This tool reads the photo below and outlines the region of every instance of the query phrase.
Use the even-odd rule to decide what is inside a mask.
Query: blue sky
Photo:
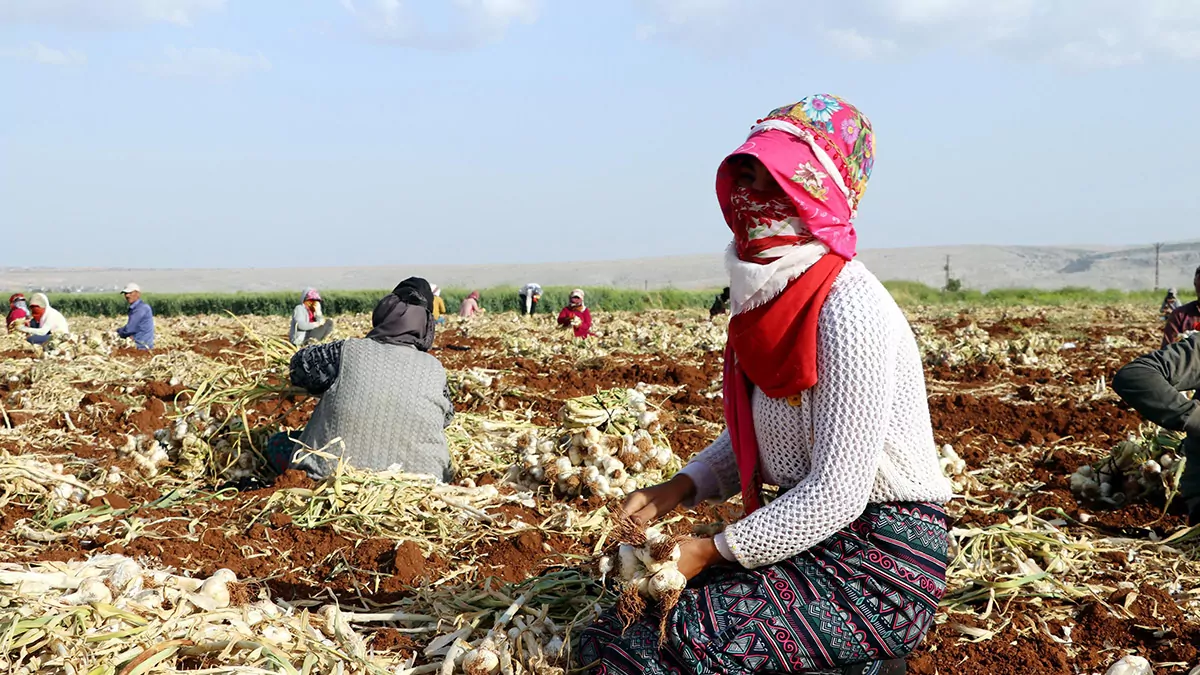
[[[795,0],[332,0],[0,0],[0,228],[38,245],[0,250],[0,266],[249,267],[400,264],[418,262],[498,263],[621,258],[718,252],[729,238],[711,190],[716,167],[759,116],[814,92],[838,93],[871,116],[878,138],[878,162],[857,223],[863,248],[945,244],[1116,244],[1195,238],[1200,224],[1200,143],[1195,132],[1200,97],[1200,2],[1193,0],[1005,0],[859,0],[853,3],[811,3]]]

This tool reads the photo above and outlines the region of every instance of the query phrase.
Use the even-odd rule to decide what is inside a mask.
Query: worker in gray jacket
[[[1183,393],[1200,389],[1200,334],[1194,334],[1184,340],[1170,344],[1158,351],[1139,357],[1121,369],[1114,378],[1113,387],[1118,395],[1148,420],[1170,430],[1184,431],[1187,435],[1182,447],[1186,463],[1180,485],[1180,496],[1188,509],[1190,524],[1200,524],[1200,403]]]
[[[302,295],[301,303],[295,307],[289,327],[289,339],[295,346],[301,346],[314,342],[318,342],[330,336],[334,327],[333,320],[325,317],[323,313],[321,296],[315,288],[306,288]]]
[[[339,459],[358,468],[382,470],[395,466],[408,473],[429,474],[444,482],[453,478],[444,428],[454,419],[446,374],[439,360],[427,353],[434,342],[433,293],[425,279],[409,278],[378,303],[372,315],[373,328],[364,339],[350,339],[303,348],[290,360],[291,383],[321,398],[304,430],[299,435],[277,435],[268,441],[267,456],[276,472],[297,467],[316,480],[331,476]]]

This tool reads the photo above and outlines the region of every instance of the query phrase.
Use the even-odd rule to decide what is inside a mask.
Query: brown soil
[[[315,487],[301,471],[281,475],[270,488],[165,508],[149,508],[160,492],[132,479],[88,503],[126,512],[89,540],[71,539],[41,548],[30,560],[67,560],[95,553],[126,553],[203,576],[228,567],[243,581],[233,588],[236,603],[250,602],[262,590],[287,601],[334,595],[354,604],[394,602],[470,559],[475,564],[467,578],[515,582],[589,555],[596,542],[527,530],[454,552],[452,561],[427,558],[415,542],[376,538],[356,539],[328,528],[303,531],[287,515],[276,513],[249,524],[278,489]],[[992,525],[1029,510],[1058,509],[1086,525],[1068,525],[1074,531],[1136,537],[1164,536],[1184,525],[1177,509],[1163,519],[1160,506],[1139,503],[1113,512],[1075,503],[1066,479],[1079,465],[1095,459],[1066,441],[1077,441],[1101,451],[1138,425],[1137,415],[1109,397],[1099,401],[1065,398],[1064,386],[1089,384],[1112,373],[1137,352],[1086,348],[1064,353],[1066,372],[985,365],[930,369],[928,376],[953,393],[932,395],[929,403],[938,441],[952,443],[974,469],[988,464],[1005,467],[1005,483],[1032,485],[1036,492],[997,489],[978,496],[999,509],[965,509],[963,525]],[[991,641],[970,645],[948,624],[935,628],[909,663],[911,673],[954,675],[1103,672],[1124,650],[1135,650],[1156,662],[1200,662],[1200,632],[1160,588],[1145,584],[1128,604],[1132,616],[1113,615],[1107,607],[1124,607],[1130,595],[1079,606],[1069,647],[1027,630],[1033,617],[1018,610],[1012,627]],[[649,356],[611,358],[584,369],[563,358],[543,362],[507,355],[499,341],[442,333],[436,353],[448,368],[478,367],[502,371],[490,399],[470,404],[482,412],[497,406],[533,408],[536,422],[549,426],[564,399],[614,387],[632,387],[640,382],[684,388],[662,404],[664,427],[677,454],[684,458],[707,446],[723,416],[721,400],[703,396],[721,376],[721,354],[697,354],[680,363]],[[122,433],[150,433],[165,426],[181,388],[149,381],[131,397],[110,386],[85,388],[79,410],[71,413],[72,421],[90,440],[62,445],[103,471],[114,463],[135,476],[110,447],[123,444]],[[307,421],[315,401],[304,396],[260,404],[251,414],[253,425],[301,428]],[[733,522],[742,516],[740,506],[701,506],[670,527],[670,533],[690,535],[708,524]],[[190,336],[188,349],[231,363],[256,349],[251,344]],[[1111,586],[1127,579],[1138,581],[1121,551],[1100,556],[1095,578]],[[422,638],[383,628],[373,633],[373,649],[418,652]],[[1047,322],[1039,315],[980,324],[994,337],[1013,337]],[[516,505],[494,511],[505,532],[519,520],[535,526],[547,515]],[[34,512],[12,503],[0,512],[0,537]],[[120,546],[124,517],[155,524],[128,546]],[[1040,461],[1011,462],[1016,446],[1045,446]],[[1091,341],[1119,333],[1148,344],[1144,331],[1124,331],[1108,326],[1092,330]],[[939,331],[967,325],[974,317],[967,313],[938,325]],[[123,349],[114,358],[139,363],[151,355]],[[27,382],[1,383],[0,393],[28,388]],[[8,412],[13,425],[29,423],[31,415]],[[62,415],[44,422],[64,429]],[[612,506],[593,499],[585,508]],[[0,355],[25,359],[26,351]]]
[[[1120,438],[1138,426],[1140,419],[1136,412],[1109,400],[1091,401],[1072,404],[1061,403],[1055,404],[1031,403],[990,396],[976,397],[966,393],[947,396],[933,396],[930,400],[930,411],[938,443],[954,443],[963,436],[993,436],[1005,443],[1039,446],[1048,443],[1054,443],[1068,437],[1081,441],[1103,445]]]

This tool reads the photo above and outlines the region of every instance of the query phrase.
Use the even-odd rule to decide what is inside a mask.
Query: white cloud
[[[192,24],[201,15],[222,10],[228,0],[0,0],[0,22],[20,22],[61,25],[88,28],[116,28],[145,23],[168,23],[184,26]]]
[[[18,60],[53,66],[81,66],[87,64],[87,58],[85,54],[76,50],[62,50],[51,48],[39,42],[34,41],[22,46],[5,50],[0,50],[0,55]]]
[[[878,58],[895,52],[897,45],[893,40],[868,37],[853,29],[828,29],[825,33],[825,39],[833,46],[854,58],[861,59],[867,59]]]
[[[136,64],[135,69],[145,73],[161,77],[188,78],[216,80],[226,80],[257,72],[263,72],[272,70],[272,64],[263,54],[245,55],[236,52],[215,48],[183,48],[168,47],[165,51],[163,61],[149,64]]]
[[[538,19],[542,0],[453,0],[452,4],[441,0],[340,0],[342,6],[358,23],[362,31],[372,39],[407,46],[430,48],[470,48],[495,40],[503,36],[510,25],[515,22],[532,23]],[[449,13],[449,17],[437,17],[438,12]]]
[[[860,0],[856,2],[807,4],[802,15],[795,11],[796,0],[712,0],[638,0],[652,20],[638,25],[639,36],[695,37],[709,42],[715,33],[731,39],[749,39],[780,26],[800,40],[821,40],[855,58],[879,58],[929,49],[949,47],[968,51],[991,50],[1014,58],[1050,61],[1073,67],[1112,67],[1157,60],[1200,60],[1200,0],[886,0]]]

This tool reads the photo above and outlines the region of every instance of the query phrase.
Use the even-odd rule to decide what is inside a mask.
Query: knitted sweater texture
[[[717,546],[746,568],[764,567],[794,557],[852,523],[870,503],[903,502],[947,502],[952,495],[952,487],[941,471],[931,426],[922,364],[915,339],[904,315],[882,284],[859,262],[848,263],[834,283],[818,320],[818,384],[804,393],[799,406],[753,391],[752,404],[763,482],[781,487],[782,496],[718,534]],[[683,471],[697,484],[696,500],[727,499],[740,492],[739,472],[727,431],[708,448],[697,454]]]
[[[304,446],[343,458],[350,465],[365,469],[384,470],[396,464],[409,473],[430,474],[443,481],[452,479],[452,470],[444,429],[453,419],[453,407],[447,395],[445,370],[436,358],[409,346],[384,344],[364,339],[349,339],[300,351],[309,359],[293,359],[293,382],[314,391],[327,387],[300,439]],[[337,461],[312,454],[302,449],[297,452],[293,465],[321,479],[332,473]]]

